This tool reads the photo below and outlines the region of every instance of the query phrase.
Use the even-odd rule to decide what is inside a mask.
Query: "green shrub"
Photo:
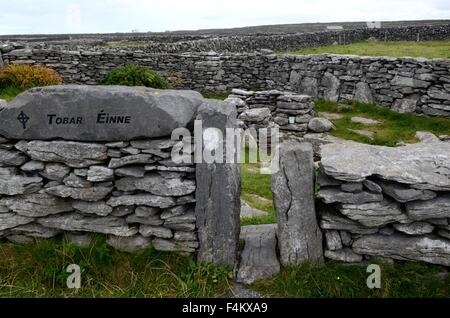
[[[100,84],[107,85],[113,85],[136,86],[142,86],[154,88],[165,89],[169,87],[166,81],[160,75],[149,68],[144,66],[134,65],[129,65],[125,66],[116,68],[110,72]]]
[[[0,88],[4,89],[12,87],[23,91],[33,87],[43,86],[58,85],[62,84],[63,81],[59,74],[53,69],[44,66],[36,65],[38,66],[28,65],[10,65],[0,69]]]

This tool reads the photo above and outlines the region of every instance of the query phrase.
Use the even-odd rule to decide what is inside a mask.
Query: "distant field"
[[[343,54],[348,54],[364,56],[370,56],[413,57],[438,58],[450,59],[450,40],[445,41],[413,42],[389,42],[367,41],[358,42],[347,45],[334,45],[289,52],[291,54],[320,54],[324,53]]]

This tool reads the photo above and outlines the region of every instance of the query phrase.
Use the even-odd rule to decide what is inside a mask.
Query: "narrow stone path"
[[[237,283],[251,284],[260,279],[270,279],[280,271],[280,263],[279,263],[276,251],[277,243],[277,224],[269,224],[267,225],[257,225],[245,226],[241,228],[241,239],[245,244],[240,259],[237,276]]]

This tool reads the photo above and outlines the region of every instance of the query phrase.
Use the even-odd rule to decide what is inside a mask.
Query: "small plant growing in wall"
[[[111,71],[99,84],[108,85],[113,85],[136,86],[142,86],[161,89],[165,89],[169,87],[169,86],[164,78],[154,71],[147,67],[138,65],[128,65],[126,66],[118,67]]]

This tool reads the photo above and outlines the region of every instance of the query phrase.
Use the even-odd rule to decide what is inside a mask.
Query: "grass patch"
[[[214,99],[223,100],[227,99],[230,94],[230,92],[216,92],[207,91],[200,93],[202,94],[204,98],[210,99]]]
[[[333,45],[288,52],[290,54],[298,54],[302,55],[309,54],[321,54],[325,53],[358,55],[363,56],[381,56],[402,57],[406,56],[413,57],[438,58],[442,58],[446,59],[450,58],[450,40],[444,41],[431,41],[421,42],[405,41],[393,42],[363,41],[345,45]]]
[[[328,262],[323,266],[318,268],[307,264],[297,267],[284,268],[277,276],[270,280],[257,282],[251,287],[263,295],[274,297],[289,298],[403,298],[420,297],[424,298],[439,297],[450,297],[450,275],[444,268],[440,266],[411,262],[389,264],[377,261],[371,261],[380,265],[381,269],[381,289],[370,290],[366,284],[367,279],[370,274],[366,272],[366,266],[343,264],[335,262]]]
[[[245,155],[245,163],[241,164],[241,185],[242,189],[241,194],[241,199],[245,200],[251,207],[267,212],[267,215],[259,217],[244,218],[240,220],[242,226],[250,225],[271,224],[277,223],[276,218],[276,214],[273,202],[273,196],[271,188],[272,175],[264,174],[260,174],[260,155],[258,151],[257,158],[258,163],[249,163],[250,156],[249,155],[249,150],[248,148],[243,151],[242,155]]]
[[[7,101],[11,101],[13,99],[19,94],[23,92],[24,91],[20,89],[15,87],[8,87],[4,88],[0,88],[0,99],[3,99]]]
[[[71,244],[55,240],[41,241],[23,246],[5,243],[0,244],[0,297],[85,297],[89,298],[116,297],[130,298],[195,297],[219,297],[228,292],[231,280],[228,269],[223,267],[207,266],[197,264],[192,257],[185,257],[172,253],[162,253],[149,249],[133,254],[119,252],[105,244],[103,238],[98,238],[89,248],[81,248]],[[68,276],[66,269],[69,264],[78,264],[82,270],[81,283],[82,287],[79,291],[66,288],[66,280]]]
[[[331,134],[337,137],[375,145],[396,146],[398,142],[403,142],[412,143],[418,141],[415,136],[416,131],[427,131],[439,135],[450,135],[450,119],[434,117],[429,117],[417,116],[410,114],[403,114],[392,111],[390,109],[369,104],[364,104],[357,102],[351,102],[351,109],[339,109],[336,102],[330,102],[321,100],[316,102],[315,110],[319,112],[328,112],[341,114],[344,118],[337,120],[332,120],[337,129],[332,131]],[[381,123],[373,126],[368,126],[351,122],[351,118],[357,116],[364,117],[376,120]],[[356,130],[361,129],[371,131],[375,133],[373,140],[349,131],[349,129]]]

